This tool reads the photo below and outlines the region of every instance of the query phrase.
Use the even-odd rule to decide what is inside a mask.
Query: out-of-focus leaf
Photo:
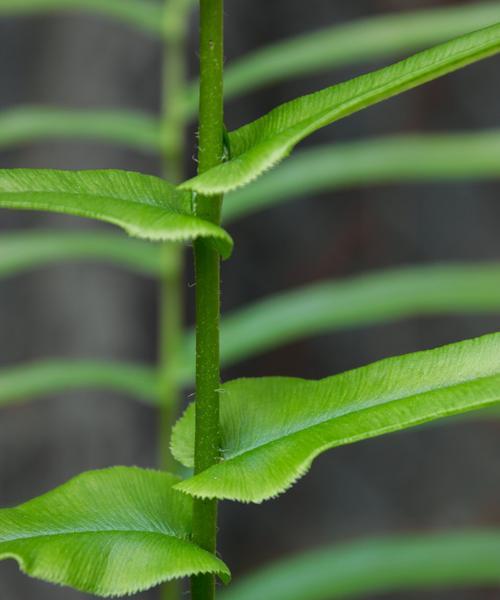
[[[132,364],[108,362],[104,361],[72,360],[47,360],[9,367],[1,367],[0,372],[0,406],[26,401],[32,398],[74,390],[90,389],[105,390],[126,394],[150,403],[156,403],[158,399],[158,388],[156,374],[153,368]]]
[[[470,132],[446,134],[400,135],[346,143],[331,144],[300,151],[250,185],[228,195],[224,205],[224,219],[226,223],[291,199],[322,191],[376,184],[473,179],[500,178],[500,130],[493,130],[476,133]]]
[[[333,330],[396,320],[410,316],[437,314],[500,312],[500,263],[485,264],[432,265],[385,271],[338,281],[327,281],[268,298],[224,317],[221,330],[223,364],[227,365],[290,341],[306,336]]]
[[[63,171],[43,169],[0,170],[0,207],[27,210],[34,210],[64,213],[105,221],[121,227],[132,236],[157,241],[187,241],[202,237],[211,239],[223,257],[229,256],[232,248],[232,239],[222,228],[192,215],[191,194],[177,190],[174,186],[157,177],[130,172],[113,170],[87,171]]]
[[[43,14],[61,10],[76,10],[93,13],[101,14],[107,17],[119,20],[152,34],[161,35],[163,31],[163,8],[160,2],[153,0],[0,0],[0,16],[25,16],[38,13]]]
[[[12,233],[3,233],[0,237],[0,278],[14,275],[49,264],[67,261],[101,261],[132,270],[147,276],[158,276],[162,270],[161,256],[157,246],[148,242],[129,238],[112,233],[84,231],[31,230]]]
[[[35,106],[21,106],[1,111],[0,116],[0,148],[28,142],[63,139],[74,140],[96,140],[123,145],[146,152],[157,152],[160,148],[160,125],[155,117],[136,111],[114,110],[83,110]],[[106,4],[105,0],[101,4]]]
[[[204,194],[224,193],[247,184],[286,157],[299,142],[319,129],[356,112],[499,52],[500,48],[500,23],[493,26],[458,38],[415,55],[405,60],[385,68],[292,101],[278,107],[259,119],[229,134],[231,159],[226,162],[183,183],[180,187]]]
[[[353,21],[285,40],[259,50],[229,64],[225,74],[225,96],[231,98],[247,93],[268,84],[282,81],[290,78],[363,61],[373,61],[418,50],[493,24],[500,21],[500,5],[496,2],[476,2],[470,4],[413,11],[396,12]]]
[[[371,594],[450,588],[454,589],[475,586],[498,586],[500,582],[500,531],[472,530],[459,532],[411,535],[404,535],[339,544],[293,557],[265,568],[237,582],[221,595],[222,600],[254,600],[259,597],[268,600],[334,600],[348,598],[363,598]]]
[[[340,280],[323,281],[269,297],[224,315],[221,322],[221,364],[226,367],[282,345],[309,336],[343,329],[387,322],[415,316],[434,315],[500,313],[500,263],[444,263],[386,270]],[[183,381],[192,381],[195,350],[195,336],[192,330],[187,337],[185,344]]]
[[[223,562],[190,541],[192,500],[171,488],[179,479],[170,474],[133,468],[116,467],[100,471],[92,471],[82,474],[59,487],[18,507],[0,510],[0,559],[15,559],[25,574],[53,583],[66,585],[82,591],[104,597],[129,595],[149,588],[168,580],[201,573],[216,573],[227,581],[230,573]]]
[[[405,429],[446,417],[493,405],[500,401],[500,334],[494,334],[427,351],[386,359],[371,365],[318,381],[279,377],[235,380],[223,386],[221,394],[221,462],[177,485],[177,489],[197,497],[228,499],[246,502],[261,502],[284,491],[308,471],[314,458],[328,449]],[[193,404],[174,428],[172,446],[175,457],[188,467],[193,462],[194,416]]]

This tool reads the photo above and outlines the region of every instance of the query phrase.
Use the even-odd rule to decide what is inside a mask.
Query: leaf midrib
[[[191,543],[188,534],[183,535],[172,533],[171,534],[157,530],[147,529],[76,529],[65,531],[57,531],[42,533],[22,535],[6,539],[0,539],[0,548],[2,544],[22,540],[32,540],[41,539],[47,537],[58,537],[85,534],[117,534],[121,533],[126,534],[142,533],[149,534],[155,534],[164,537],[185,541]]]
[[[178,215],[189,217],[194,217],[191,214],[169,204],[162,205],[153,200],[151,202],[119,196],[112,196],[93,194],[91,192],[81,193],[72,192],[57,190],[46,190],[42,191],[0,191],[0,202],[3,195],[28,196],[47,196],[52,195],[67,196],[77,200],[82,200],[86,198],[90,198],[104,202],[123,202],[138,207],[143,206],[157,209],[166,213],[174,213]],[[65,210],[69,208],[58,202],[58,206]],[[101,213],[105,214],[105,204]],[[24,204],[28,205],[29,201]],[[87,213],[91,214],[91,210]]]
[[[333,417],[321,418],[314,422],[310,422],[305,426],[301,426],[279,437],[275,437],[267,440],[263,443],[255,444],[230,455],[224,462],[228,462],[232,460],[261,449],[319,426],[324,425],[332,421],[352,415],[397,403],[411,399],[416,399],[429,393],[436,392],[440,390],[452,390],[468,383],[478,383],[482,381],[486,381],[500,377],[499,373],[494,374],[481,377],[468,378],[450,385],[439,385],[422,390],[415,394],[388,399],[378,404],[366,405],[354,410],[346,410],[337,414]],[[451,409],[450,414],[454,414]]]

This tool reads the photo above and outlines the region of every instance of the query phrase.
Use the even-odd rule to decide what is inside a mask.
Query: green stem
[[[165,32],[163,70],[163,78],[162,119],[161,124],[162,132],[161,139],[164,176],[175,184],[181,182],[184,177],[183,163],[185,150],[185,133],[187,122],[184,113],[184,101],[187,82],[186,65],[186,42],[188,21],[192,0],[166,0],[165,13]]]
[[[181,393],[180,388],[182,384],[179,377],[183,343],[183,301],[182,278],[182,247],[177,244],[166,244],[161,247],[162,262],[164,269],[161,283],[160,314],[160,350],[159,354],[160,386],[161,403],[160,407],[159,462],[161,469],[168,471],[173,471],[177,468],[170,450],[170,439],[171,431],[177,416]]]
[[[205,240],[197,240],[194,245],[196,288],[196,416],[195,439],[195,473],[199,473],[217,463],[219,459],[219,399],[220,377],[219,342],[220,296],[220,258],[213,246]],[[199,174],[221,163],[223,159],[223,0],[200,0],[200,109],[199,132]],[[216,552],[217,504],[215,500],[195,499],[193,507],[193,541],[211,553]],[[195,209],[198,216],[216,223],[220,222],[222,197],[209,197],[197,196]],[[213,600],[215,596],[215,577],[211,575],[202,575],[191,578],[192,600]]]
[[[163,270],[160,305],[160,359],[161,397],[159,447],[161,468],[168,471],[174,471],[176,466],[170,450],[170,437],[172,428],[178,413],[181,395],[181,384],[179,376],[183,344],[183,326],[182,247],[178,244],[163,244],[161,249]],[[161,122],[162,158],[164,175],[170,182],[181,182],[184,176],[183,161],[184,157],[186,120],[184,116],[183,103],[187,79],[186,75],[185,52],[189,11],[192,7],[192,0],[166,0],[165,8],[164,39],[162,118]],[[161,586],[161,600],[175,600],[181,597],[181,586],[176,580]]]

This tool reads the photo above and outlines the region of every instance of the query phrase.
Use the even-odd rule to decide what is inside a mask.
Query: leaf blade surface
[[[15,508],[0,509],[0,559],[14,558],[26,574],[54,583],[66,585],[85,592],[105,597],[136,593],[171,579],[204,572],[216,573],[227,580],[229,576],[228,568],[217,558],[189,541],[192,502],[171,488],[179,479],[170,474],[133,468],[116,467],[109,469],[88,472],[76,477],[60,487]]]
[[[500,51],[500,23],[485,29],[463,36],[420,53],[393,65],[281,105],[262,117],[230,134],[231,156],[230,160],[183,183],[180,187],[204,194],[225,193],[247,184],[284,159],[301,140],[323,127],[363,109],[495,54]]]
[[[42,210],[101,220],[119,226],[132,236],[155,241],[165,241],[184,242],[203,237],[211,239],[223,257],[229,256],[232,246],[232,240],[224,230],[213,224],[192,215],[191,195],[179,191],[169,183],[157,177],[130,172],[113,170],[87,171],[66,171],[43,169],[0,170],[0,207],[24,210]]]
[[[306,473],[315,457],[328,449],[408,428],[438,419],[490,406],[500,401],[500,334],[494,334],[430,350],[383,360],[370,365],[318,381],[279,377],[235,380],[224,385],[221,404],[221,463],[179,484],[178,488],[196,497],[230,499],[245,502],[261,502],[284,491]],[[172,446],[175,457],[187,466],[192,463],[194,431],[194,409],[193,404],[174,428]]]

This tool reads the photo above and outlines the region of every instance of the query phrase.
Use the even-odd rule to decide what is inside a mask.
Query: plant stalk
[[[161,383],[160,458],[161,467],[166,470],[171,470],[174,465],[169,445],[171,429],[178,412],[180,397],[179,366],[181,358],[183,329],[182,250],[181,244],[167,243],[161,247],[163,271],[160,306],[160,379]],[[162,170],[166,179],[174,183],[181,182],[184,176],[183,162],[185,146],[185,135],[186,121],[183,108],[183,101],[186,85],[185,52],[188,16],[192,0],[166,0],[165,9],[162,110],[161,129],[162,151]]]
[[[183,258],[182,245],[168,242],[161,247],[163,270],[161,283],[159,349],[160,399],[159,463],[163,470],[176,471],[176,465],[170,450],[170,439],[172,427],[178,414],[181,396],[180,365],[182,359],[183,323],[183,280],[182,276]],[[189,13],[192,6],[192,0],[165,0],[165,7],[161,136],[162,144],[162,168],[165,178],[171,182],[180,183],[184,177],[183,158],[184,160],[186,121],[183,106],[187,79],[186,72],[186,43]],[[177,581],[172,581],[162,585],[160,593],[162,600],[178,600],[181,595],[181,584]]]
[[[211,243],[205,240],[198,240],[194,242],[196,294],[196,404],[195,439],[195,473],[199,473],[217,463],[219,459],[219,399],[220,377],[219,342],[220,299],[220,257]],[[223,161],[223,0],[200,0],[200,95],[198,172],[202,173]],[[209,552],[216,553],[217,523],[217,501],[195,499],[193,505],[193,541]],[[222,196],[198,196],[195,201],[195,209],[197,216],[218,224],[220,220]],[[200,575],[191,578],[192,600],[215,600],[215,575]]]

